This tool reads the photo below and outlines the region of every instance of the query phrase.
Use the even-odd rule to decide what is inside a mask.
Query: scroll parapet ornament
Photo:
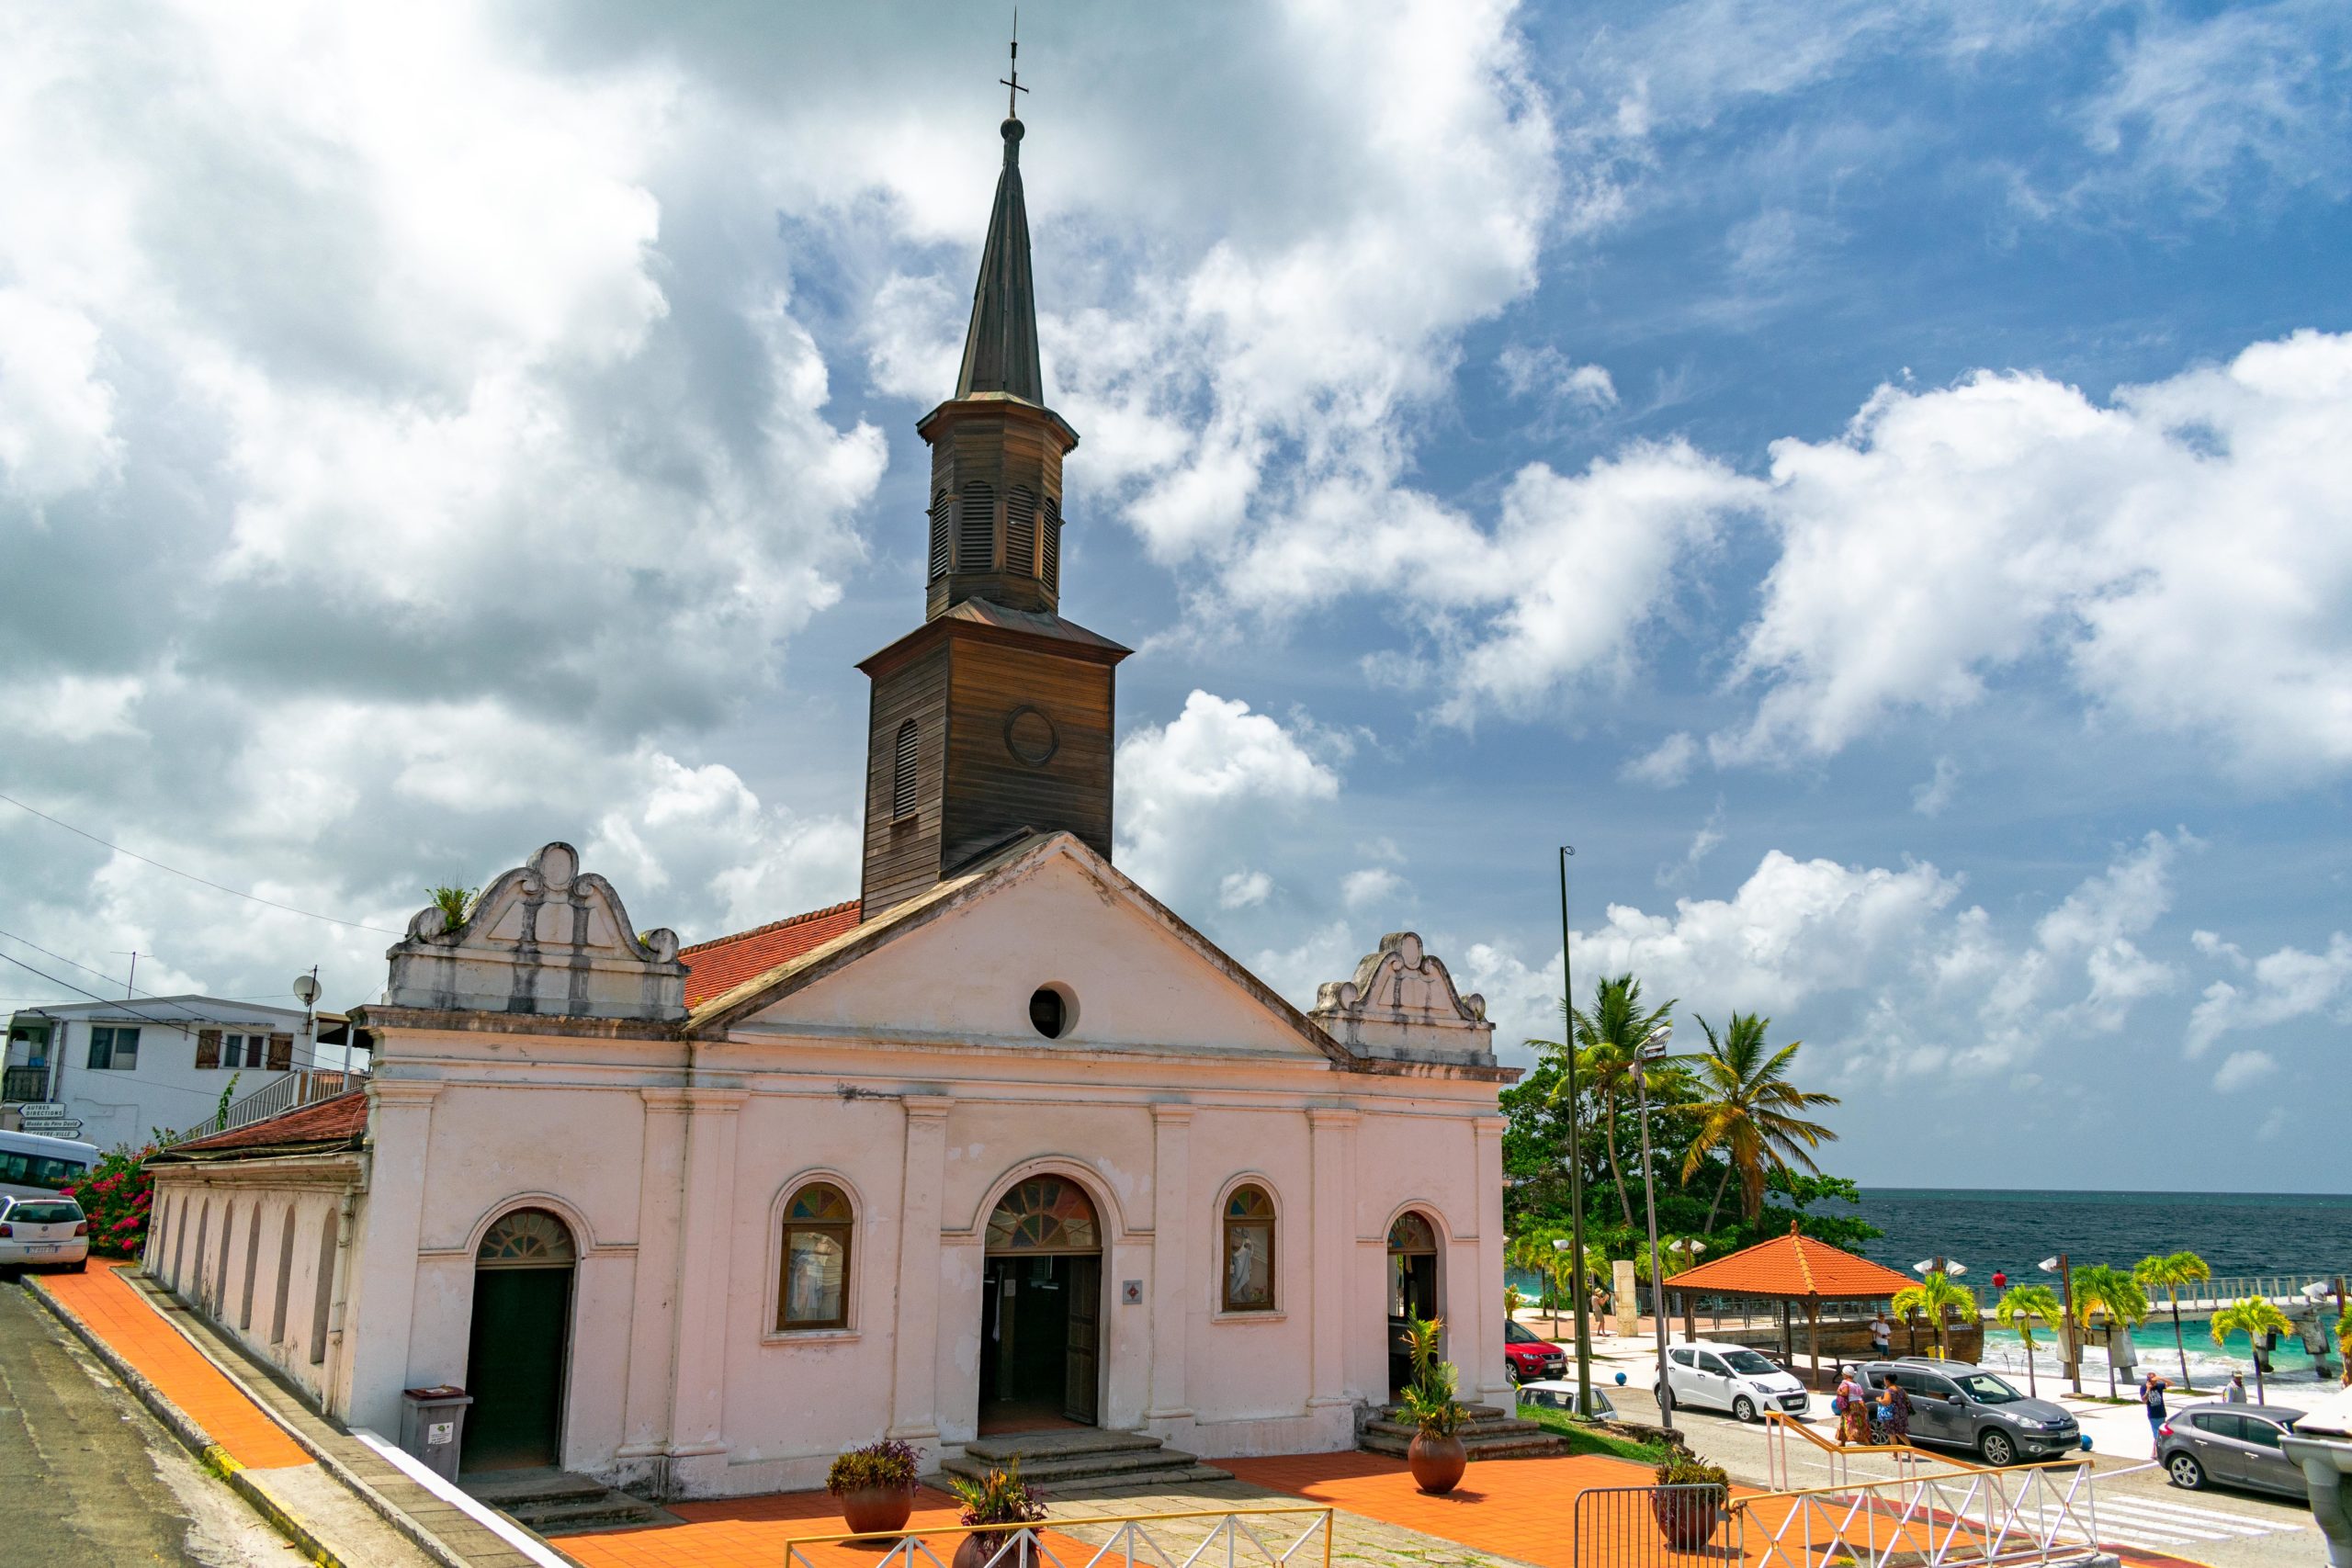
[[[1486,1018],[1483,996],[1459,993],[1443,961],[1426,951],[1419,933],[1405,931],[1384,935],[1377,951],[1363,957],[1351,978],[1322,984],[1310,1017],[1332,1037],[1361,1055],[1400,1060],[1493,1066],[1492,1025]]]
[[[671,1022],[685,1018],[683,964],[676,934],[664,927],[638,935],[616,890],[602,875],[581,873],[577,850],[560,841],[546,844],[526,864],[501,874],[482,893],[464,923],[452,927],[443,908],[430,905],[411,919],[406,938],[387,951],[390,971],[384,1003],[392,1007]]]

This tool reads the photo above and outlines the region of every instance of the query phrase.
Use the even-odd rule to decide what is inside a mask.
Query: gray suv
[[[1962,1362],[1908,1358],[1864,1363],[1860,1373],[1875,1394],[1890,1373],[1908,1395],[1913,1408],[1909,1433],[1916,1443],[1972,1450],[1988,1465],[2047,1460],[2080,1449],[2080,1432],[2075,1418],[2058,1404],[2029,1397],[1998,1375]]]

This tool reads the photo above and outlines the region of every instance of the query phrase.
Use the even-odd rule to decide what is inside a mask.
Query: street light
[[[2082,1394],[2079,1347],[2076,1342],[2074,1303],[2071,1286],[2071,1269],[2068,1255],[2062,1252],[2041,1261],[2037,1267],[2043,1273],[2057,1273],[2061,1278],[2067,1368],[2073,1390],[2078,1397]]]
[[[1636,1092],[1642,1151],[1646,1224],[1652,1268],[1652,1302],[1657,1369],[1657,1382],[1661,1427],[1673,1428],[1673,1398],[1668,1373],[1664,1279],[1656,1213],[1653,1161],[1645,1089],[1645,1065],[1663,1059],[1673,1030],[1670,1022],[1653,1032],[1644,1043],[1630,1067]]]
[[[1557,855],[1563,942],[1563,1066],[1565,1098],[1567,1108],[1567,1160],[1571,1209],[1571,1240],[1577,1397],[1577,1413],[1589,1418],[1595,1415],[1591,1378],[1590,1324],[1584,1282],[1586,1278],[1585,1205],[1581,1168],[1581,1143],[1577,1077],[1567,864],[1575,852],[1572,846],[1562,845]]]

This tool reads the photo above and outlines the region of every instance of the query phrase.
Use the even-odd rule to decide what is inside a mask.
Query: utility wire
[[[111,982],[110,974],[41,947],[32,942],[0,930],[0,937],[16,942],[42,955]],[[126,989],[161,1000],[161,994],[126,983]]]
[[[304,910],[201,877],[116,845],[4,794],[0,794],[0,800],[113,852],[206,886],[269,908],[346,928],[398,937],[405,933]]]

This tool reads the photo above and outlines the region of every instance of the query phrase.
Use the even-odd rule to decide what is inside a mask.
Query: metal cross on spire
[[[1016,7],[1014,12],[1012,36],[1010,48],[1011,65],[1009,78],[1000,78],[1000,83],[1008,86],[1008,118],[1017,118],[1017,94],[1030,90],[1019,85],[1017,64],[1018,47],[1017,37],[1018,13]]]

